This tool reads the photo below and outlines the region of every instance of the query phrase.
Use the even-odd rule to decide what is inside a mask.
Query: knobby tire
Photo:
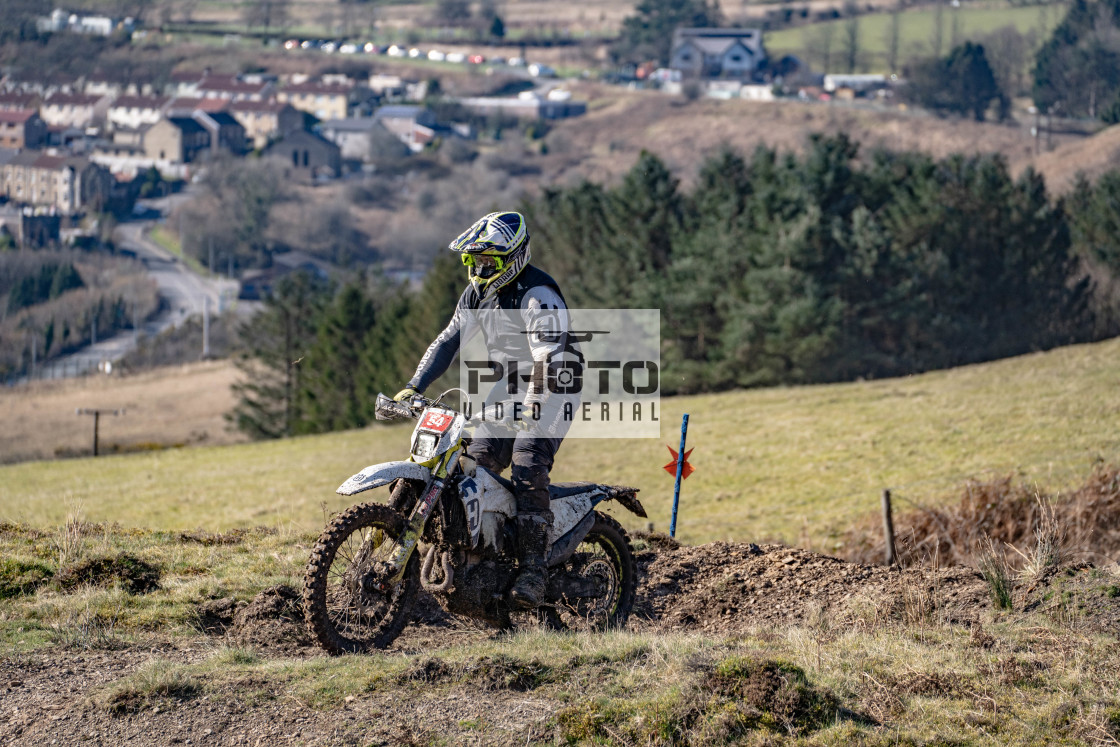
[[[420,565],[417,551],[410,557],[403,577],[387,596],[376,592],[361,592],[357,605],[347,603],[354,599],[357,573],[350,570],[355,559],[347,556],[347,550],[353,547],[351,539],[362,530],[370,530],[354,554],[361,554],[370,536],[377,537],[380,529],[389,545],[404,532],[407,522],[402,515],[384,505],[370,503],[353,506],[332,519],[320,536],[311,553],[305,576],[303,599],[305,619],[310,634],[330,654],[360,653],[387,647],[401,632],[410,619],[411,611],[420,587]],[[373,616],[364,614],[364,599],[383,604],[384,610]],[[350,633],[351,620],[358,626],[358,634]],[[335,591],[336,603],[332,613],[330,594]],[[344,604],[340,607],[336,604],[340,598]]]

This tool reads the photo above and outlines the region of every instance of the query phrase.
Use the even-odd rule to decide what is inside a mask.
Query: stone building
[[[89,210],[100,210],[109,198],[113,187],[114,179],[107,169],[85,158],[49,155],[36,151],[24,151],[6,161],[0,168],[0,193],[15,203],[52,208],[60,213],[69,215]]]

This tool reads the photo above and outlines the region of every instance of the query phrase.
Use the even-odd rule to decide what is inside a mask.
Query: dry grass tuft
[[[64,619],[59,619],[52,623],[51,628],[59,645],[64,648],[86,650],[94,649],[111,650],[123,648],[125,643],[117,633],[123,609],[119,603],[111,610],[94,609],[88,602],[81,611],[68,610]]]
[[[1020,573],[1024,579],[1036,583],[1055,570],[1067,560],[1064,534],[1052,501],[1039,494],[1036,498],[1038,510],[1038,520],[1034,531],[1035,543],[1030,552],[1024,552],[1013,545],[1009,546],[1023,558],[1024,564]]]
[[[64,522],[57,530],[53,542],[57,557],[57,564],[59,568],[63,568],[69,563],[77,561],[80,557],[82,545],[82,538],[85,528],[85,524],[82,519],[82,511],[80,502],[70,507]]]
[[[1013,606],[1012,599],[1012,591],[1013,587],[1012,576],[1006,557],[999,546],[989,537],[985,537],[978,543],[976,552],[978,567],[989,588],[993,603],[997,609],[1011,610]]]

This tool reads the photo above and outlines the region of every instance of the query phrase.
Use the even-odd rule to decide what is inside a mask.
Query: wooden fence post
[[[885,541],[886,548],[885,553],[886,564],[889,566],[897,564],[895,544],[895,539],[891,503],[891,495],[889,489],[884,489],[882,493],[882,505]]]

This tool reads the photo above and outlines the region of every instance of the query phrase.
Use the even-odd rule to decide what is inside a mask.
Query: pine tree
[[[321,317],[315,341],[304,362],[305,371],[299,396],[303,416],[296,426],[296,432],[309,433],[360,427],[368,423],[372,416],[377,392],[367,371],[363,366],[365,356],[363,352],[370,331],[374,328],[375,310],[371,300],[359,284],[351,283],[342,289]]]
[[[279,438],[296,433],[303,414],[299,394],[305,369],[302,365],[314,342],[319,318],[329,294],[329,286],[317,277],[306,273],[295,273],[278,281],[273,294],[266,298],[264,308],[238,330],[245,351],[234,360],[244,377],[232,387],[239,401],[226,417],[236,427],[253,438]]]

